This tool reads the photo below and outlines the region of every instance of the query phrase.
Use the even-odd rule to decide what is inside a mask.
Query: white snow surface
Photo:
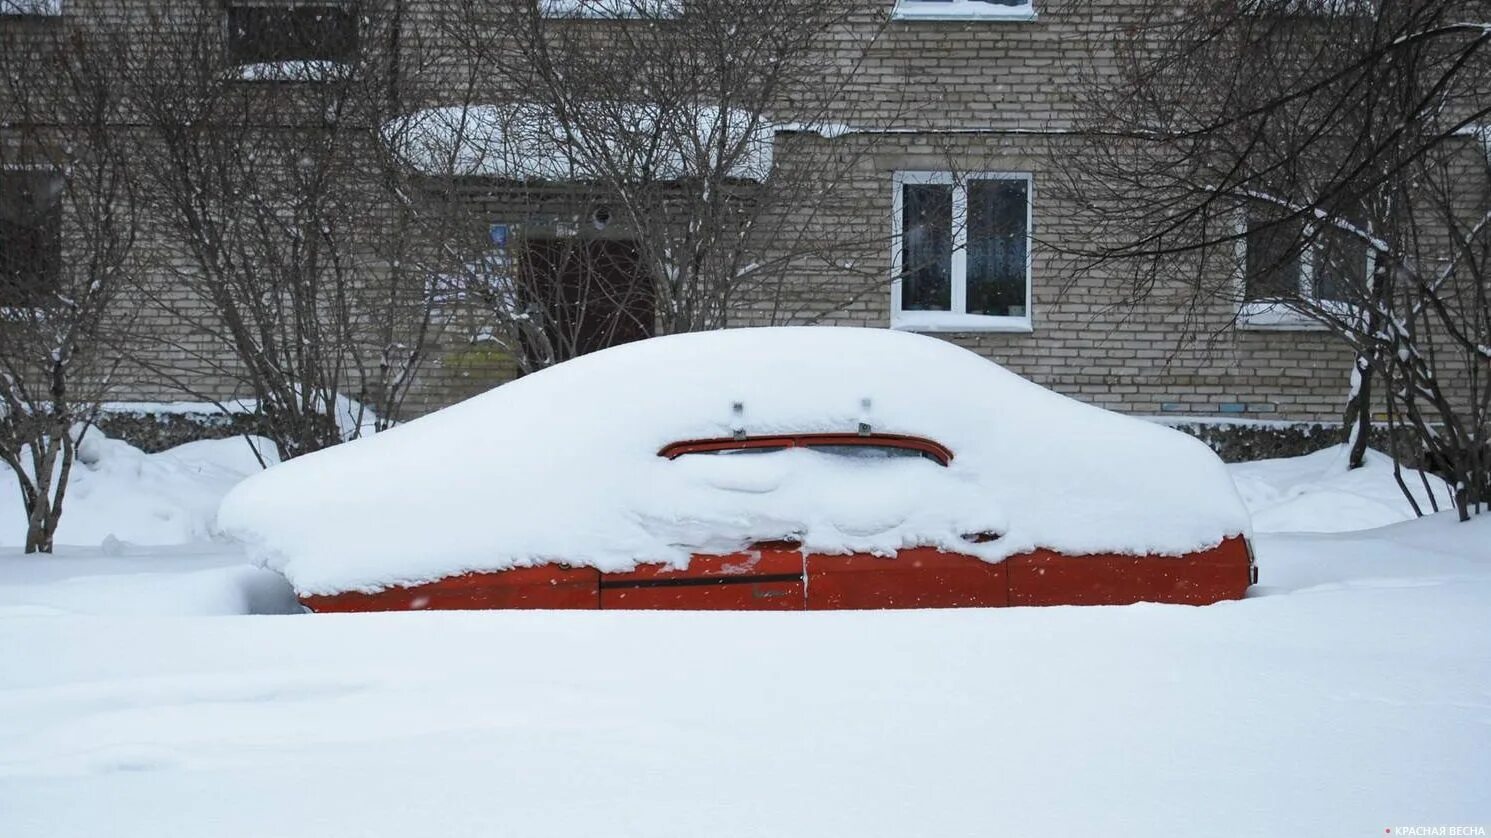
[[[1233,464],[1228,467],[1245,503],[1251,511],[1255,532],[1339,532],[1373,528],[1417,517],[1394,478],[1391,458],[1370,448],[1361,469],[1348,469],[1348,447],[1339,444],[1301,457],[1269,459]],[[1453,490],[1443,479],[1404,467],[1401,472],[1422,513],[1453,509]]]
[[[897,0],[892,11],[892,19],[913,20],[923,19],[964,20],[999,20],[1022,21],[1034,20],[1037,16],[1035,7],[1029,2],[1004,3],[987,0]]]
[[[218,505],[225,493],[247,475],[263,470],[249,441],[242,437],[191,442],[151,455],[122,441],[107,437],[95,427],[82,436],[63,502],[63,512],[54,541],[60,545],[97,546],[119,542],[142,545],[179,545],[210,539]],[[24,545],[27,526],[18,484],[8,468],[0,464],[0,547]],[[276,448],[270,440],[254,437],[252,443],[268,463],[277,460]]]
[[[300,613],[301,608],[290,587],[279,574],[246,563],[240,551],[230,545],[205,543],[146,547],[111,541],[98,548],[60,547],[54,554],[23,556],[16,547],[0,548],[0,618],[80,615],[146,617]]]
[[[1433,834],[1442,825],[1491,826],[1491,514],[1464,525],[1446,515],[1343,533],[1258,532],[1253,538],[1261,579],[1245,600],[1202,607],[1156,605],[867,612],[436,612],[278,617],[298,610],[288,583],[226,546],[67,548],[47,557],[0,548],[0,836],[376,838],[380,836],[736,836],[888,838],[979,835],[1228,836]],[[1312,498],[1317,519],[1367,526],[1409,514],[1380,462],[1356,473],[1351,493],[1383,502],[1363,506],[1342,491],[1331,453],[1230,466],[1257,511]],[[1292,524],[1312,523],[1301,506]]]
[[[1487,825],[1491,814],[1491,516],[1465,525],[1443,515],[1363,533],[1258,536],[1255,543],[1263,583],[1248,599],[1201,608],[1163,605],[811,613],[559,612],[443,612],[293,616],[52,616],[0,610],[0,836],[285,836],[716,836],[902,838],[909,835],[1295,836],[1381,835],[1402,825]],[[116,596],[130,600],[148,586],[124,584]]]
[[[811,552],[890,554],[905,546],[930,545],[996,560],[1040,546],[1067,553],[1185,554],[1248,531],[1248,516],[1222,463],[1205,445],[1176,431],[1079,403],[1035,385],[966,350],[925,336],[874,329],[800,327],[732,330],[655,338],[594,353],[537,373],[386,432],[287,462],[241,483],[223,501],[217,524],[307,594],[408,585],[460,573],[558,562],[615,571],[654,561],[684,567],[693,553],[729,553],[758,540],[795,537]],[[863,421],[877,432],[927,436],[955,452],[949,468],[920,458],[865,462],[799,449],[770,454],[663,458],[657,452],[670,442],[730,436],[737,425],[750,434],[854,432]],[[963,535],[993,531],[1004,535],[990,544],[970,545]]]

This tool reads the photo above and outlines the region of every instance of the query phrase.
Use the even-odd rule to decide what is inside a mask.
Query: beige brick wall
[[[863,14],[826,43],[842,73],[826,79],[821,92],[828,117],[863,131],[832,139],[801,134],[778,137],[778,164],[788,170],[830,154],[856,161],[827,201],[793,230],[795,235],[836,243],[833,264],[852,265],[844,270],[804,265],[739,302],[731,324],[810,323],[884,328],[890,321],[891,178],[897,169],[1029,172],[1034,181],[1033,333],[961,333],[941,335],[1056,390],[1105,407],[1134,413],[1330,420],[1342,411],[1351,355],[1332,338],[1313,332],[1249,332],[1228,326],[1233,313],[1224,304],[1202,312],[1192,323],[1163,304],[1125,305],[1120,277],[1106,271],[1078,271],[1063,253],[1080,244],[1085,233],[1058,187],[1068,155],[1081,152],[1070,132],[1079,114],[1082,84],[1113,69],[1109,40],[1123,23],[1128,0],[1036,0],[1040,16],[1034,21],[884,21],[891,0],[864,0]],[[502,349],[474,338],[481,324],[462,320],[439,336],[407,407],[410,414],[425,412],[513,378],[516,366]],[[231,361],[189,325],[191,318],[160,312],[145,323],[157,340],[157,364],[182,363],[195,386],[229,395]],[[440,101],[442,89],[462,79],[461,63],[443,54],[440,0],[423,0],[410,8],[408,36],[417,64],[405,79],[421,100]],[[179,398],[158,376],[138,370],[122,378],[119,399]],[[473,214],[486,217],[498,212],[490,198],[472,200]],[[95,25],[126,25],[118,13],[94,17]],[[76,9],[103,0],[73,0]]]
[[[812,141],[819,143],[854,143],[871,145],[839,212],[827,216],[826,226],[839,225],[843,238],[862,237],[865,229],[881,231],[883,241],[855,255],[856,271],[835,276],[819,271],[788,276],[779,295],[802,300],[802,311],[784,313],[761,304],[743,309],[741,323],[800,322],[887,328],[891,323],[890,258],[892,179],[895,170],[928,170],[1026,172],[1033,177],[1032,333],[1024,334],[973,332],[937,334],[1059,391],[1105,407],[1129,412],[1301,419],[1332,418],[1342,409],[1352,355],[1326,335],[1312,332],[1250,332],[1229,327],[1233,312],[1221,303],[1191,323],[1163,304],[1128,305],[1119,276],[1104,270],[1077,270],[1065,252],[1082,246],[1084,234],[1057,184],[1075,139],[1034,134],[950,135],[897,133]]]

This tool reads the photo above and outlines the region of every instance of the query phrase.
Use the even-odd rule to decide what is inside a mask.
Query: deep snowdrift
[[[1341,532],[1378,527],[1415,518],[1414,510],[1395,480],[1390,456],[1370,449],[1361,468],[1348,470],[1348,453],[1345,446],[1337,445],[1299,457],[1269,459],[1233,464],[1228,467],[1251,515],[1256,532]],[[1402,474],[1423,514],[1453,508],[1453,491],[1440,476],[1420,473],[1404,467]]]
[[[906,545],[929,544],[994,560],[1039,546],[1070,553],[1110,552],[1184,554],[1247,530],[1248,518],[1224,466],[1206,446],[1178,432],[1076,402],[1021,379],[971,352],[929,337],[875,329],[771,328],[678,335],[616,347],[545,370],[398,428],[277,466],[240,484],[223,500],[218,525],[307,594],[422,582],[465,571],[559,562],[616,570],[644,562],[686,563],[692,552],[726,552],[760,539],[795,536],[814,552],[865,551],[886,554]],[[926,436],[950,447],[956,456],[947,469],[925,460],[862,462],[801,450],[752,456],[660,458],[657,450],[679,440],[730,436],[737,426],[752,434],[854,431],[864,421],[877,432]],[[974,547],[961,536],[988,530],[1005,534],[998,541]]]
[[[137,616],[206,616],[301,613],[301,607],[282,575],[248,564],[232,545],[207,544],[141,547],[112,542],[105,548],[60,547],[54,554],[21,555],[18,548],[0,548],[0,617]]]
[[[110,438],[95,428],[83,435],[64,501],[64,511],[55,538],[57,544],[96,546],[117,541],[141,545],[178,545],[210,539],[216,510],[223,495],[247,475],[263,470],[248,441],[241,437],[191,442],[151,455],[121,440]],[[25,544],[26,520],[17,483],[7,467],[0,465],[0,547]],[[274,444],[257,436],[254,443],[262,456],[271,462],[278,458]]]

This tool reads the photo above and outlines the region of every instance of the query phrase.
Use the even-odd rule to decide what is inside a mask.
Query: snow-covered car
[[[302,602],[314,611],[480,608],[779,609],[896,608],[1161,602],[1201,604],[1242,597],[1256,577],[1248,544],[1249,518],[1221,461],[1201,442],[1156,424],[1106,411],[1053,393],[947,342],[910,333],[855,328],[759,328],[669,336],[636,342],[570,360],[383,433],[277,465],[237,486],[219,509],[219,527],[290,580]]]

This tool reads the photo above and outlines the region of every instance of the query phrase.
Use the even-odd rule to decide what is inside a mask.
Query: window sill
[[[1249,331],[1279,331],[1320,332],[1327,331],[1327,327],[1282,302],[1249,302],[1242,305],[1235,323],[1239,329]]]
[[[1034,331],[1030,317],[1017,317],[959,314],[948,312],[900,312],[892,315],[891,328],[895,330],[917,332],[972,332],[1029,334]]]
[[[927,2],[923,0],[898,0],[891,16],[891,20],[910,21],[984,21],[1025,22],[1037,20],[1038,16],[1033,6],[1028,4],[1016,6],[1001,6],[975,0],[953,0],[949,2]]]

